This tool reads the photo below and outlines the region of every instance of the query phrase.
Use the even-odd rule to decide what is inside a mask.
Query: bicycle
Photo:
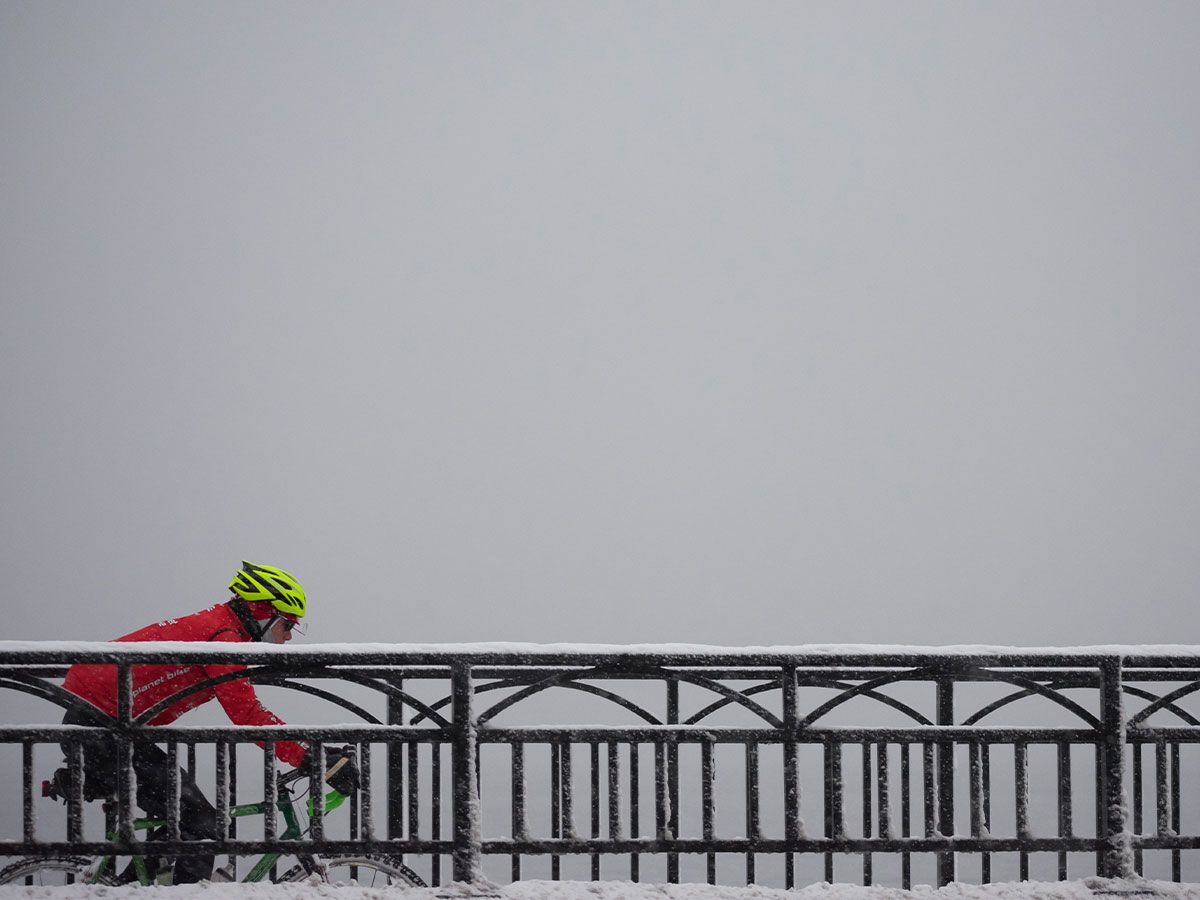
[[[267,880],[278,883],[300,882],[316,876],[323,882],[332,884],[353,882],[367,886],[391,885],[425,887],[425,882],[398,858],[385,854],[366,853],[333,856],[325,860],[317,854],[299,854],[295,865],[276,878],[271,876],[283,854],[269,852],[257,859],[240,883],[253,883]],[[170,864],[161,866],[166,880],[158,875],[160,858],[133,855],[129,866],[118,875],[116,853],[93,858],[77,856],[27,857],[0,869],[0,885],[21,883],[38,885],[72,883],[111,885],[134,883],[145,885],[170,883]],[[299,839],[309,832],[309,827],[302,828],[292,785],[308,776],[304,772],[295,770],[277,775],[276,806],[286,826],[279,838],[285,841]],[[328,783],[344,764],[353,767],[353,778],[340,777],[336,782],[349,793],[334,788],[325,794],[325,812],[329,813],[341,806],[357,786],[357,771],[352,756],[346,755],[324,775]],[[227,810],[231,819],[267,814],[268,805],[265,801],[236,805]],[[69,776],[66,769],[60,769],[53,780],[42,783],[42,795],[59,799],[59,791]],[[138,818],[132,822],[133,830],[149,832],[167,827],[164,819]],[[213,881],[234,881],[233,873],[226,869],[217,869]],[[313,803],[311,798],[306,805],[308,816],[312,815]],[[116,842],[117,832],[108,832],[107,840]],[[364,880],[363,873],[370,873],[370,879]]]

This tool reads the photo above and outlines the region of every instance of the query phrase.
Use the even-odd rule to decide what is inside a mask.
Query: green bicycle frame
[[[276,807],[282,814],[286,826],[279,840],[295,840],[302,836],[303,832],[296,812],[294,799],[285,791],[286,796],[276,800]],[[283,854],[279,853],[267,853],[261,857],[242,881],[246,883],[258,882],[266,878],[274,865]],[[230,819],[266,814],[268,806],[266,800],[254,803],[237,805],[229,809]],[[138,881],[144,886],[151,884],[152,880],[144,855],[135,855],[132,861]],[[145,831],[167,825],[166,820],[151,818],[138,818],[131,823],[134,831]],[[336,791],[329,791],[325,796],[325,812],[332,812],[344,803],[348,796]],[[97,870],[97,876],[103,875],[110,866],[115,870],[116,855],[109,855],[104,858]],[[312,817],[314,803],[311,798],[306,805],[307,814]],[[118,832],[109,832],[107,836],[108,841],[117,842]]]

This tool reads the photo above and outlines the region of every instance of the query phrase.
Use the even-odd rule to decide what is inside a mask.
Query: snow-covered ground
[[[997,900],[1082,900],[1086,898],[1188,898],[1200,900],[1200,884],[1177,884],[1159,881],[1121,881],[1093,878],[1074,881],[1048,883],[1026,882],[986,885],[956,883],[943,888],[918,887],[911,891],[891,888],[835,884],[816,884],[792,891],[761,887],[736,887],[697,885],[636,884],[615,881],[595,882],[527,881],[509,885],[453,885],[436,888],[374,888],[316,883],[284,885],[233,885],[220,883],[172,887],[22,887],[14,886],[0,887],[0,900],[36,898],[47,900],[147,900],[158,897],[162,900],[319,900],[398,900],[464,900],[492,898],[503,900],[708,900]]]

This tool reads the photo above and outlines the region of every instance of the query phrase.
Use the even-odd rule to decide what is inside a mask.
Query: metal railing
[[[809,648],[753,650],[659,647],[555,649],[504,645],[286,648],[181,644],[0,644],[0,685],[10,702],[5,719],[46,723],[0,726],[0,750],[21,751],[21,818],[0,836],[0,855],[102,854],[114,847],[75,787],[64,811],[41,799],[34,787],[60,763],[59,743],[76,769],[87,741],[113,741],[125,761],[138,741],[161,744],[198,779],[222,814],[253,790],[271,791],[276,763],[270,750],[276,740],[357,744],[364,783],[345,823],[327,825],[318,803],[311,833],[305,840],[281,841],[269,819],[260,833],[238,835],[236,821],[223,824],[218,841],[201,843],[173,837],[147,846],[133,834],[134,794],[129,774],[121,774],[107,821],[124,853],[384,852],[403,856],[437,885],[448,872],[456,880],[535,877],[725,882],[894,881],[901,883],[1029,878],[1033,860],[1041,877],[1127,876],[1153,866],[1158,877],[1190,881],[1200,860],[1200,771],[1200,719],[1185,707],[1200,685],[1200,650],[1136,648],[1048,650]],[[132,666],[173,663],[247,665],[241,676],[264,688],[299,692],[326,726],[147,726],[161,708],[134,712]],[[75,663],[117,665],[120,713],[110,728],[56,725],[72,698],[59,686],[66,666]]]

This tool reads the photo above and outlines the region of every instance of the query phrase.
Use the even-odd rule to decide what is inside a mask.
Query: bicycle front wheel
[[[95,875],[92,871],[94,860],[85,857],[63,856],[61,857],[31,857],[19,860],[0,870],[0,885],[16,885],[27,884],[41,886],[55,886],[79,883],[114,885],[118,882],[109,875]]]
[[[347,856],[338,856],[323,860],[325,882],[332,884],[354,884],[370,887],[391,885],[425,887],[425,882],[411,869],[393,857],[381,854],[358,854]],[[311,863],[302,862],[286,872],[279,878],[279,882],[298,882],[307,879],[315,870]]]

